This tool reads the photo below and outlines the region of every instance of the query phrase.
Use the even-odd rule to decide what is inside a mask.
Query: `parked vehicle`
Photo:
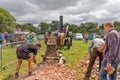
[[[37,39],[41,40],[44,39],[44,35],[42,34],[41,34],[37,36]]]
[[[80,33],[76,33],[75,38],[77,40],[82,40],[83,39],[83,35]]]

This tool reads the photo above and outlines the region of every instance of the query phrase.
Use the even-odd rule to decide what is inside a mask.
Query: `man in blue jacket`
[[[4,36],[1,32],[0,35],[0,54],[1,52],[2,44],[4,40]]]
[[[104,29],[107,33],[105,44],[105,48],[103,53],[104,57],[103,61],[102,62],[101,69],[99,75],[99,80],[107,80],[107,77],[108,71],[104,69],[107,68],[105,69],[110,69],[110,67],[112,67],[116,70],[112,73],[114,74],[109,74],[109,76],[110,80],[116,80],[117,71],[119,62],[120,62],[120,36],[118,32],[114,29],[114,26],[112,22],[108,22],[104,23]]]
[[[2,42],[4,41],[4,36],[1,32],[0,35],[0,43],[2,46]]]

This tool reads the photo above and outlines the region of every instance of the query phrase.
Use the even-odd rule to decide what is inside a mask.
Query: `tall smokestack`
[[[60,31],[63,31],[63,16],[60,16]]]

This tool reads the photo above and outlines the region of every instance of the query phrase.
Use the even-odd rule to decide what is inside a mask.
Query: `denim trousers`
[[[100,72],[99,73],[99,80],[107,80],[107,74],[108,74],[106,70],[103,69],[105,68],[107,64],[107,60],[105,59],[103,59]],[[109,79],[112,80],[116,80],[117,73],[118,65],[120,62],[120,61],[115,61],[117,62],[113,62],[112,61],[111,66],[115,68],[115,70],[113,74],[111,75],[109,75]]]

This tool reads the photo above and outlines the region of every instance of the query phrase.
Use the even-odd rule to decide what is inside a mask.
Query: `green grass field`
[[[76,65],[84,56],[88,55],[87,49],[88,43],[84,43],[84,41],[82,40],[73,40],[73,44],[70,50],[67,50],[65,46],[61,48],[61,50],[63,53],[63,55],[66,59],[66,66],[71,67],[69,68],[73,69],[77,71],[77,76],[76,76],[78,80],[81,76],[80,72],[79,74],[80,68],[79,66],[79,69]],[[4,68],[6,69],[0,69],[0,80],[12,80],[14,77],[15,69],[17,64],[17,60],[16,62],[17,59],[13,60],[16,61],[15,63],[8,66],[9,68],[10,69]],[[42,43],[42,48],[37,55],[37,61],[40,62],[42,61],[41,54],[44,54],[45,52],[46,47],[43,41],[40,41],[41,45]],[[24,74],[27,74],[28,70],[27,65],[27,61],[23,61],[22,68],[21,66],[20,72],[20,76],[24,76]],[[6,51],[8,55],[5,56],[12,56],[11,55],[11,54],[9,55],[9,51]],[[7,62],[10,60],[6,59],[5,59],[4,58],[5,62]],[[33,64],[35,69],[36,65]],[[14,56],[15,54],[15,50],[13,54]]]

